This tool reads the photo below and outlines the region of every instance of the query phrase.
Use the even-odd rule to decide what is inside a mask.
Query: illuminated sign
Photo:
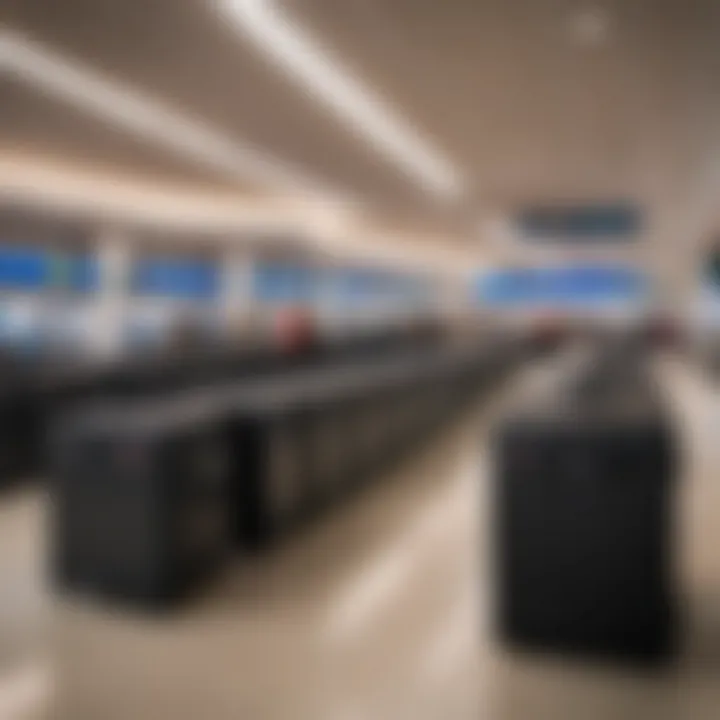
[[[54,289],[61,289],[82,292],[90,292],[98,288],[99,277],[98,266],[95,258],[87,253],[63,252],[40,247],[13,245],[0,246],[0,289],[28,292],[41,292]]]
[[[214,298],[218,295],[220,287],[220,276],[218,267],[214,263],[178,258],[160,258],[142,259],[135,263],[131,277],[131,288],[135,295],[201,300]]]
[[[479,276],[475,281],[474,293],[476,301],[482,304],[499,305],[523,305],[546,304],[573,305],[619,300],[632,300],[641,298],[647,291],[647,279],[645,275],[633,267],[620,265],[588,265],[542,268],[528,268],[492,271]]]

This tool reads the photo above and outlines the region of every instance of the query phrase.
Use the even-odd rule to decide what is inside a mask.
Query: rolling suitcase
[[[347,487],[350,477],[347,451],[350,427],[346,404],[347,399],[343,387],[334,386],[316,394],[310,399],[307,412],[309,426],[308,449],[312,480],[312,491],[316,508],[321,510],[329,506],[340,498]]]
[[[161,607],[189,593],[220,564],[229,546],[227,513],[228,471],[224,424],[216,410],[193,403],[135,403],[130,407],[106,407],[80,412],[57,432],[54,439],[53,529],[54,575],[59,588],[83,592]]]
[[[294,527],[307,509],[311,498],[307,440],[309,431],[305,407],[295,399],[296,388],[269,382],[266,387],[258,387],[242,392],[231,402],[227,417],[228,445],[230,449],[230,512],[232,533],[236,543],[247,548],[260,548],[269,544]]]
[[[503,425],[497,438],[496,499],[497,620],[500,636],[509,644],[588,655],[650,661],[671,657],[676,643],[676,619],[673,568],[673,504],[675,452],[671,430],[656,405],[647,397],[626,398],[627,406],[606,407],[578,401],[536,408],[512,417]]]

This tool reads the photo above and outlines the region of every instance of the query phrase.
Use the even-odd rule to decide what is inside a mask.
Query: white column
[[[99,274],[99,286],[93,319],[92,348],[100,357],[111,357],[121,350],[127,317],[129,288],[129,278],[132,256],[132,249],[124,232],[116,228],[105,228],[99,234],[97,247]]]
[[[253,286],[252,288],[254,260],[253,256],[248,248],[231,248],[225,252],[223,259],[220,302],[223,327],[225,332],[234,335],[243,329],[247,329],[253,322],[254,303]]]

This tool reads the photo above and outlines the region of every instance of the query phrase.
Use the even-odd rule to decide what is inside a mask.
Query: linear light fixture
[[[409,121],[401,117],[382,99],[357,77],[351,73],[334,57],[293,20],[286,15],[270,0],[212,0],[219,5],[223,14],[233,19],[244,35],[250,39],[282,69],[302,84],[305,90],[321,101],[357,134],[361,136],[428,192],[444,199],[455,199],[463,193],[464,180],[461,173],[448,158],[430,144]]]
[[[193,229],[211,235],[248,231],[258,234],[291,232],[303,218],[291,203],[253,197],[244,198],[230,192],[220,194],[190,186],[170,186],[132,176],[103,173],[94,168],[59,163],[35,156],[2,152],[0,156],[0,203],[6,201],[19,207],[46,208],[61,214],[158,228],[172,231]],[[311,203],[300,203],[300,208]]]
[[[267,187],[342,201],[349,200],[350,196],[254,147],[243,144],[196,119],[187,117],[172,107],[129,86],[116,81],[77,61],[12,31],[0,31],[0,73],[6,73],[33,87],[134,136],[153,143],[189,160],[239,180],[254,182]]]

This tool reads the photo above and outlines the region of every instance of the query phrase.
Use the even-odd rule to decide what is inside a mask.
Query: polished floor
[[[455,720],[486,718],[493,720],[717,719],[720,699],[720,443],[716,440],[720,417],[720,395],[697,369],[669,358],[658,369],[675,411],[685,444],[681,547],[688,622],[686,647],[677,666],[655,675],[506,653],[494,644],[487,619],[493,579],[487,561],[488,478],[491,458],[488,428],[521,382],[505,389],[350,504],[264,558],[238,558],[205,594],[170,617],[151,618],[104,610],[90,603],[52,603],[41,591],[45,496],[35,488],[8,496],[0,506],[0,719],[19,717],[70,720]],[[520,380],[531,383],[548,368],[537,367]]]

